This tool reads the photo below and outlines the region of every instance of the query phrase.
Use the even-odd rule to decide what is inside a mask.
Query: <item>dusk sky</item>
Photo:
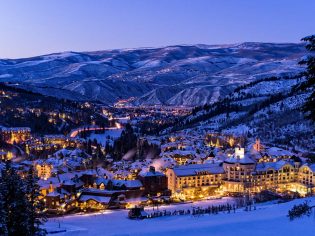
[[[0,1],[0,58],[18,58],[64,51],[87,51],[119,48],[152,47],[180,44],[221,44],[253,41],[257,42],[298,42],[304,36],[315,33],[315,21],[314,16],[315,0],[266,0],[262,1],[246,0],[233,1],[225,0],[133,0],[103,0],[30,0],[26,1],[10,0]]]

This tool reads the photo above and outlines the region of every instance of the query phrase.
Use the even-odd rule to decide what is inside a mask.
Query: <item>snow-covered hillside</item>
[[[306,99],[311,94],[307,91],[299,91],[295,86],[303,81],[303,78],[297,77],[275,77],[257,80],[249,84],[240,87],[211,106],[203,107],[195,111],[172,129],[184,129],[192,127],[196,127],[200,129],[229,134],[234,135],[244,135],[250,137],[259,137],[265,142],[281,145],[299,150],[315,151],[315,130],[314,126],[310,121],[306,120],[301,109]]]
[[[203,236],[214,235],[257,236],[263,236],[268,235],[272,236],[287,235],[293,236],[302,235],[313,235],[315,224],[314,216],[306,217],[306,216],[296,220],[290,221],[287,216],[289,210],[296,204],[300,204],[307,200],[312,206],[315,201],[314,197],[306,199],[298,199],[291,202],[280,204],[270,202],[263,204],[258,204],[256,210],[246,212],[242,209],[237,210],[236,213],[220,213],[217,215],[205,215],[197,217],[187,216],[170,216],[158,218],[142,220],[131,220],[127,218],[128,210],[115,211],[107,210],[100,214],[67,216],[62,218],[50,219],[46,225],[48,232],[54,232],[66,230],[65,232],[54,234],[59,236],[80,235],[98,236],[105,235],[127,235],[131,236],[135,235],[142,236],[149,235],[153,236],[166,235],[176,235],[185,236],[196,235]],[[182,205],[177,205],[160,207],[161,210],[165,209],[168,210],[191,209],[198,206],[205,207],[211,205],[216,205],[224,200],[213,200],[211,201],[198,202]]]
[[[168,46],[170,47],[114,50],[76,53],[78,52],[67,52],[22,59],[0,59],[0,82],[10,82],[20,87],[47,95],[76,100],[96,100],[110,105],[121,99],[135,97],[134,105],[157,104],[195,106],[217,101],[218,97],[226,95],[239,85],[245,84],[257,79],[275,75],[296,74],[301,70],[297,63],[305,53],[304,45],[300,44],[243,43],[241,44],[208,46],[204,45]]]

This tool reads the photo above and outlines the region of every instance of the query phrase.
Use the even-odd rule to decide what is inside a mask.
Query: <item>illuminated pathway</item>
[[[69,135],[71,138],[75,138],[78,134],[84,131],[89,131],[106,130],[116,130],[120,129],[120,126],[115,125],[117,126],[115,127],[111,127],[103,128],[96,126],[81,127],[76,129],[72,130]]]

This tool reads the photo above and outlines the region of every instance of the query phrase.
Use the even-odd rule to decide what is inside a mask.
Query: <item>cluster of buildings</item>
[[[73,149],[75,150],[67,149],[61,149],[50,156],[46,159],[36,159],[33,163],[37,172],[38,177],[43,179],[47,179],[51,177],[61,173],[65,173],[73,171],[77,171],[89,169],[92,167],[92,157],[85,152],[79,149]]]
[[[27,155],[41,156],[44,155],[46,156],[62,148],[68,147],[71,148],[82,148],[85,142],[85,140],[77,137],[73,138],[61,134],[55,135],[45,135],[42,137],[35,137],[31,135],[31,129],[28,127],[6,127],[0,126],[0,140],[4,145],[4,143],[13,145],[15,144],[21,146]],[[4,159],[11,159],[12,153],[6,151],[7,155],[5,157],[2,153],[1,158]]]
[[[253,193],[251,194],[259,193],[264,190],[269,190],[281,193],[288,192],[297,192],[302,195],[312,194],[315,193],[315,164],[305,164],[298,158],[280,156],[276,158],[274,157],[267,161],[263,158],[257,160],[254,155],[244,153],[244,148],[236,148],[234,154],[222,161],[215,160],[211,163],[178,166],[166,171],[168,179],[168,187],[176,197],[184,199],[197,199],[206,196],[228,194],[238,194]]]
[[[44,203],[45,202],[47,210],[54,213],[77,211],[81,211],[100,210],[109,208],[112,209],[131,207],[135,205],[152,203],[154,201],[162,202],[169,201],[170,192],[167,187],[167,179],[165,174],[157,171],[152,167],[147,171],[140,172],[136,179],[130,180],[114,179],[110,172],[102,168],[98,168],[78,171],[74,171],[55,175],[49,178],[40,180],[39,183]]]
[[[80,211],[100,210],[110,208],[126,208],[141,204],[161,204],[165,202],[174,201],[196,200],[231,195],[257,194],[266,190],[280,194],[297,193],[303,196],[315,193],[315,164],[307,164],[303,158],[294,156],[291,152],[276,147],[268,148],[263,147],[259,140],[245,148],[236,147],[243,143],[242,138],[225,137],[220,135],[211,135],[186,131],[169,136],[154,137],[146,136],[148,143],[157,145],[161,150],[159,157],[152,157],[134,161],[127,159],[115,162],[106,156],[106,162],[96,164],[91,156],[84,151],[85,140],[61,135],[49,135],[39,138],[31,137],[31,130],[27,128],[10,128],[0,127],[1,141],[10,144],[17,144],[25,150],[26,154],[31,154],[37,158],[17,162],[15,165],[21,175],[25,174],[29,168],[34,167],[37,175],[40,179],[39,183],[41,194],[41,198],[45,203],[47,211],[54,213],[64,213]],[[8,153],[0,148],[0,159],[8,159]],[[45,158],[37,154],[45,150]]]
[[[80,138],[73,138],[63,135],[59,134],[61,135],[44,135],[43,137],[39,138],[33,138],[26,141],[23,144],[27,153],[27,154],[37,156],[46,156],[54,152],[63,148],[69,147],[70,148],[81,148],[84,146],[85,140]]]
[[[17,143],[16,144],[23,142],[24,142],[29,139],[30,139],[31,135],[31,129],[27,127],[9,127],[11,128],[4,127],[0,127],[0,135],[1,141],[5,142],[6,143],[13,144]]]
[[[109,208],[124,208],[142,204],[151,204],[155,202],[161,204],[170,200],[174,201],[197,200],[229,195],[238,196],[246,194],[255,194],[267,190],[280,194],[297,193],[303,196],[315,193],[315,165],[303,163],[300,158],[284,155],[276,157],[272,156],[260,158],[250,152],[246,153],[244,148],[236,148],[234,153],[223,160],[219,160],[215,157],[201,164],[193,164],[173,165],[158,172],[153,165],[162,161],[162,158],[148,163],[138,161],[128,172],[134,174],[128,177],[119,175],[119,169],[105,169],[100,167],[88,169],[84,168],[61,173],[60,171],[48,177],[41,175],[40,186],[47,208],[52,211],[67,212],[78,210],[97,210]],[[150,168],[145,168],[151,164]]]
[[[43,169],[38,169],[38,173],[41,178],[40,184],[47,208],[54,211],[91,210],[97,210],[109,208],[123,208],[141,204],[151,204],[155,202],[160,204],[167,201],[175,201],[196,200],[231,195],[256,194],[266,190],[280,194],[297,193],[303,196],[315,193],[315,165],[305,163],[299,158],[284,150],[276,148],[270,148],[269,152],[276,155],[258,154],[260,150],[260,143],[256,141],[251,150],[245,153],[245,148],[235,148],[233,153],[222,158],[221,154],[217,155],[213,153],[199,163],[187,163],[179,164],[170,157],[163,157],[153,160],[147,160],[131,162],[126,161],[114,162],[110,167],[105,169],[100,167],[82,166],[82,163],[78,164],[81,168],[69,168],[62,173],[63,163],[57,171],[47,175]],[[78,154],[69,155],[79,161]],[[57,161],[51,165],[51,171],[56,165]],[[43,168],[40,162],[36,164]],[[63,160],[68,156],[64,155]]]

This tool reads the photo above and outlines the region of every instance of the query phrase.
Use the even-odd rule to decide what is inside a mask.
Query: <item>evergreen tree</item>
[[[315,101],[315,57],[310,55],[303,59],[300,63],[300,64],[308,66],[307,67],[306,71],[302,74],[307,78],[307,81],[301,84],[300,88],[304,90],[310,90],[311,94],[309,98],[307,100],[303,107],[303,109],[306,113],[307,117],[314,121],[315,121],[315,105],[314,107]],[[315,51],[315,35],[311,35],[302,39],[303,41],[307,42],[306,48],[309,52],[314,53]]]
[[[15,235],[24,236],[29,236],[27,229],[28,229],[27,201],[25,194],[25,187],[20,177],[12,166],[11,162],[7,161],[4,168],[1,173],[1,180],[0,187],[1,197],[0,202],[2,202],[3,209],[2,209],[0,217],[2,220],[1,231],[7,236],[17,236]]]
[[[0,235],[8,235],[8,229],[7,225],[8,215],[8,211],[7,206],[6,208],[7,202],[6,197],[8,193],[7,194],[8,189],[5,180],[7,180],[6,176],[5,171],[6,171],[5,169],[1,171],[0,178]],[[6,179],[4,179],[5,177]]]
[[[39,206],[38,196],[39,190],[36,179],[28,177],[26,179],[22,179],[15,170],[10,161],[6,161],[4,169],[1,171],[0,186],[0,235],[9,236],[34,236],[45,235],[45,231],[41,230],[39,227],[40,224],[38,214],[43,210],[37,206]],[[33,173],[31,173],[32,177]]]
[[[305,215],[308,216],[310,216],[313,207],[315,206],[310,206],[307,201],[303,203],[298,205],[294,205],[292,209],[288,211],[288,217],[292,220],[299,218]]]
[[[34,174],[34,172],[33,168],[30,168],[27,177],[25,181],[26,189],[26,194],[28,201],[27,209],[28,219],[28,231],[29,235],[39,236],[41,235],[45,235],[45,230],[41,229],[40,227],[45,220],[46,222],[46,218],[43,212],[44,212],[44,206],[43,202],[39,200],[40,194],[40,187],[38,183],[39,178]]]
[[[89,139],[87,143],[87,153],[90,155],[92,155],[92,143],[90,139]]]
[[[137,147],[137,137],[134,132],[132,126],[128,123],[125,128],[122,132],[120,137],[114,142],[113,153],[112,153],[115,159],[116,160],[120,160],[122,156],[128,152],[128,151]]]

